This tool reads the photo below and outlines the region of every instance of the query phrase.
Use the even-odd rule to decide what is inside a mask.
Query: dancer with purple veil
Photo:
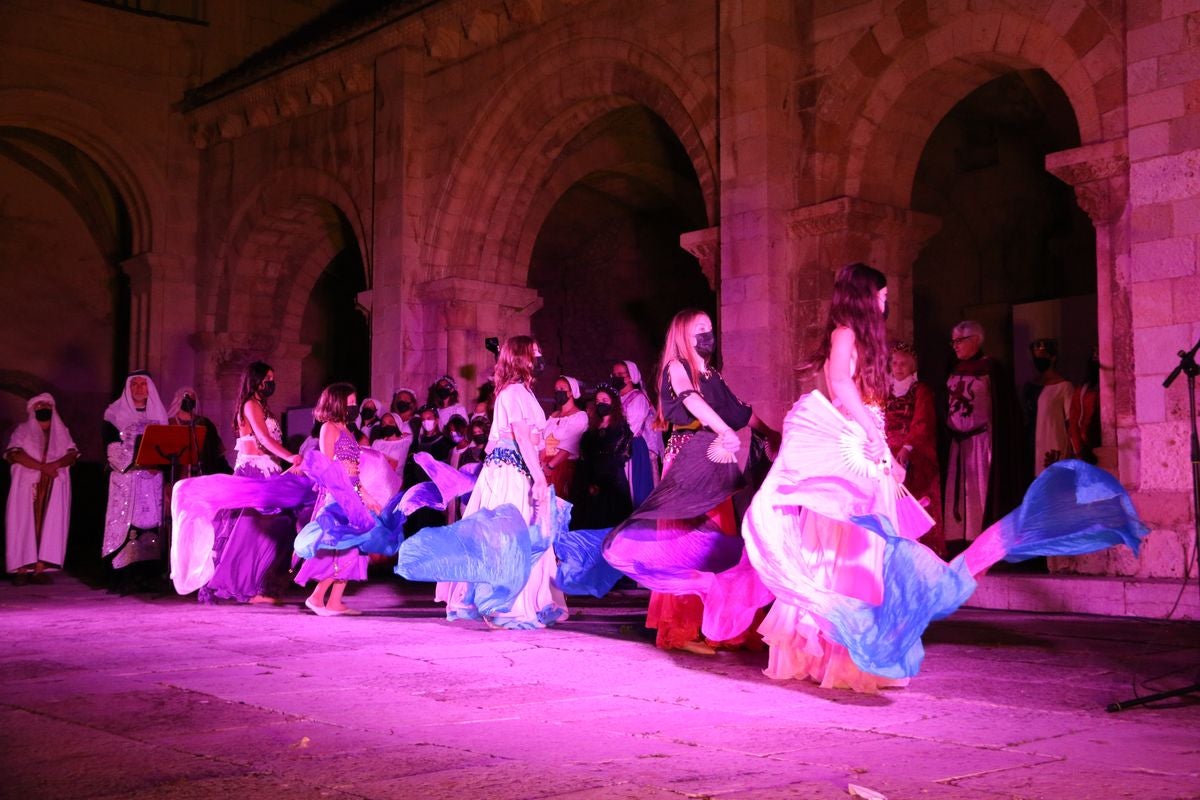
[[[221,599],[264,604],[277,604],[296,529],[296,517],[285,508],[259,509],[247,507],[222,512],[215,521],[215,535],[212,552],[215,569],[210,579],[199,591],[198,600],[208,603]],[[237,435],[234,474],[241,477],[263,478],[280,474],[281,462],[293,468],[301,463],[301,457],[285,449],[279,419],[270,408],[269,401],[275,390],[275,375],[271,365],[256,360],[246,366],[242,373],[234,424]]]
[[[824,338],[809,365],[826,388],[803,395],[785,417],[782,448],[744,520],[743,535],[750,562],[776,599],[759,630],[771,650],[766,675],[776,679],[809,679],[826,688],[847,688],[864,693],[901,685],[918,672],[923,655],[921,636],[930,621],[951,614],[973,593],[975,576],[1000,559],[1018,561],[1038,555],[1080,554],[1118,543],[1136,549],[1145,532],[1125,492],[1111,475],[1077,461],[1062,462],[1047,470],[1030,489],[1021,506],[982,534],[964,553],[948,565],[917,540],[933,523],[919,503],[903,487],[903,471],[891,462],[884,434],[883,405],[887,391],[885,319],[887,288],[883,274],[863,264],[851,264],[838,272]]]
[[[730,499],[742,482],[735,454],[741,445],[736,432],[747,426],[771,439],[779,436],[736,397],[710,363],[715,344],[711,320],[703,312],[691,309],[678,312],[669,326],[660,367],[660,415],[671,426],[662,479],[629,519],[611,531],[604,543],[603,557],[616,569],[652,590],[646,625],[657,629],[656,646],[712,655],[715,645],[738,646],[752,624],[756,610],[770,602],[770,597],[746,561]]]
[[[345,477],[370,511],[376,515],[381,511],[381,503],[370,495],[360,478],[360,459],[362,448],[347,426],[359,416],[355,386],[340,381],[328,386],[322,391],[314,411],[314,418],[322,424],[319,439],[319,453],[345,471]],[[315,580],[316,586],[305,601],[305,606],[318,616],[360,615],[361,611],[346,606],[342,599],[348,581],[365,581],[367,577],[368,558],[358,547],[341,549],[320,548],[305,560],[295,577],[295,582],[302,587]],[[318,519],[327,505],[335,501],[331,491],[321,488],[314,510],[314,519]]]

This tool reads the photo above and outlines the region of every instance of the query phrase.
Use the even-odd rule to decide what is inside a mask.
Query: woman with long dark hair
[[[782,446],[768,476],[752,502],[742,527],[746,551],[757,573],[776,599],[759,630],[770,649],[767,676],[778,679],[809,679],[826,688],[847,688],[866,693],[904,684],[917,673],[923,656],[921,636],[930,621],[950,614],[969,598],[975,587],[973,577],[1001,559],[1016,561],[1040,555],[1079,554],[1122,542],[1135,550],[1146,531],[1116,478],[1076,460],[1054,464],[1034,483],[1021,507],[985,531],[950,565],[918,540],[934,522],[903,485],[904,471],[892,463],[885,438],[883,406],[887,398],[886,279],[882,273],[860,262],[842,268],[837,274],[824,340],[807,366],[825,387],[803,395],[786,415]]]
[[[571,528],[592,529],[610,528],[624,521],[633,510],[625,467],[630,458],[633,435],[623,415],[619,392],[604,384],[595,390],[595,423],[583,434],[580,444],[580,454],[572,497],[573,506]]]
[[[263,513],[251,507],[221,513],[215,525],[213,556],[215,571],[198,595],[201,602],[212,602],[217,598],[243,602],[277,604],[295,533],[295,517],[289,510],[281,510],[277,513]],[[270,408],[269,401],[275,390],[275,376],[271,365],[255,360],[243,369],[234,419],[234,429],[237,435],[234,474],[241,477],[266,478],[282,472],[281,462],[293,468],[302,462],[301,456],[291,453],[283,444],[282,430],[278,418]]]
[[[780,502],[790,468],[834,471],[828,462],[839,445],[831,431],[829,451],[803,451],[793,431],[818,418],[830,401],[838,417],[847,420],[862,443],[857,458],[862,465],[886,469],[889,463],[882,408],[887,398],[886,277],[865,264],[850,264],[838,272],[823,338],[807,367],[825,387],[830,399],[818,389],[802,397],[785,418],[784,439],[778,459],[750,507],[745,523],[746,546],[753,564],[777,598],[759,629],[770,650],[767,676],[778,679],[810,678],[825,688],[848,688],[868,692],[903,683],[864,672],[850,658],[845,647],[826,637],[820,620],[801,605],[792,604],[789,589],[811,586],[877,606],[882,601],[884,539],[846,519],[826,516],[795,496]],[[894,507],[885,511],[895,518]]]

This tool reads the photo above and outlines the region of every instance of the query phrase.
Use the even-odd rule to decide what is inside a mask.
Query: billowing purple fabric
[[[654,491],[627,521],[613,529],[604,543],[603,556],[613,567],[651,590],[679,595],[698,595],[704,602],[703,630],[711,639],[731,639],[745,632],[753,622],[755,612],[773,599],[745,557],[741,536],[724,534],[704,515],[732,496],[742,483],[737,463],[715,464],[707,458],[707,449],[716,439],[716,434],[701,430],[687,441]]]
[[[280,509],[294,509],[311,506],[316,496],[312,478],[294,473],[285,473],[269,477],[246,477],[230,475],[215,475],[186,479],[176,483],[172,495],[173,530],[171,544],[171,577],[178,593],[185,594],[198,590],[212,578],[214,571],[213,551],[215,535],[213,526],[219,512],[246,508],[269,512]]]
[[[403,539],[404,521],[415,511],[422,508],[444,509],[448,501],[472,490],[475,478],[437,460],[428,453],[416,453],[414,459],[432,479],[388,496],[378,513],[371,511],[354,488],[345,470],[316,451],[310,451],[305,460],[305,468],[331,496],[332,500],[319,511],[314,519],[302,529],[295,539],[295,552],[303,558],[312,559],[319,550],[341,551],[356,548],[364,552],[389,556],[396,554]],[[386,460],[373,451],[362,449],[359,466],[363,486],[370,495],[372,486],[387,487],[381,472],[395,475]],[[380,456],[377,464],[373,456]]]

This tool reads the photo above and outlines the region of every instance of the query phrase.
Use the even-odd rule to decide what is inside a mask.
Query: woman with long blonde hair
[[[756,610],[771,600],[745,561],[730,499],[742,479],[735,456],[741,444],[736,432],[745,426],[775,441],[778,435],[733,394],[711,362],[716,343],[711,320],[703,311],[688,308],[676,314],[668,329],[659,368],[659,416],[671,429],[665,453],[662,480],[627,521],[613,530],[605,542],[604,555],[611,565],[653,591],[646,625],[657,628],[656,644],[662,649],[681,649],[700,654],[713,654],[716,642],[706,641],[702,629],[723,632],[714,637],[731,646],[739,643],[753,623]]]

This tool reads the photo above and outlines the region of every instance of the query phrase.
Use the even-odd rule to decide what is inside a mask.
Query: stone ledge
[[[1137,579],[1106,576],[993,574],[980,579],[978,589],[964,606],[984,609],[1121,616],[1161,619],[1200,619],[1200,592],[1193,578],[1184,589],[1180,579]]]

